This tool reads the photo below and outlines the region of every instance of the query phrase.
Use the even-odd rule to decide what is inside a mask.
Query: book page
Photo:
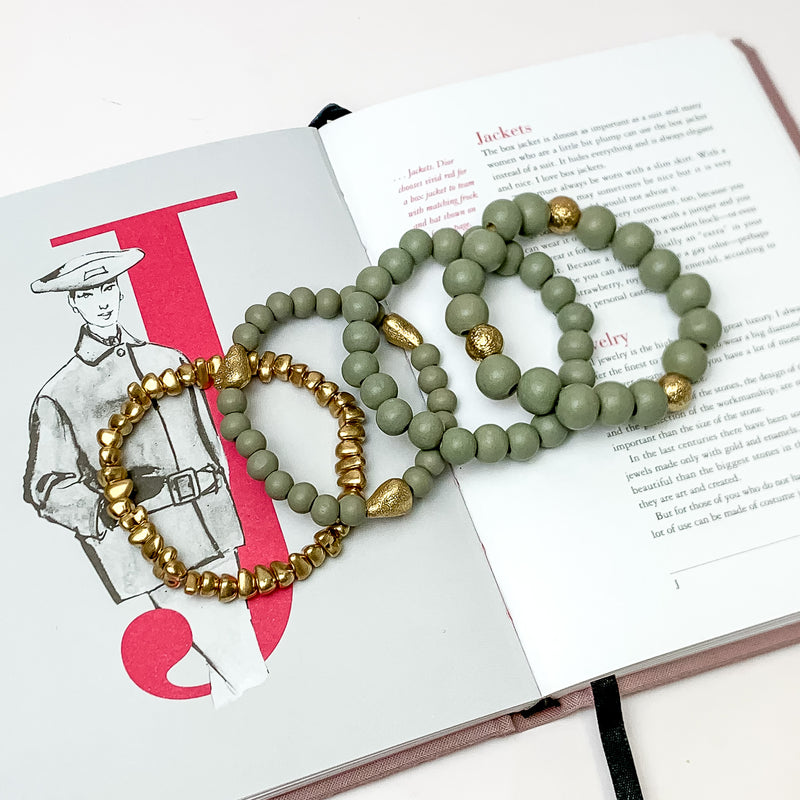
[[[632,425],[575,433],[557,450],[541,450],[529,463],[467,464],[455,473],[543,692],[552,692],[799,611],[800,597],[796,576],[800,547],[795,522],[800,506],[800,284],[795,265],[800,160],[743,56],[730,42],[703,35],[663,41],[523,70],[397,101],[343,119],[322,131],[326,148],[372,262],[408,228],[471,227],[489,200],[528,191],[611,207],[619,222],[645,221],[656,233],[656,246],[677,252],[685,271],[705,275],[712,287],[711,307],[723,321],[724,333],[689,409],[645,430]],[[573,237],[549,234],[523,243],[527,252],[542,248],[577,286],[578,300],[593,308],[596,379],[624,382],[660,377],[662,349],[677,336],[677,320],[663,296],[646,291],[634,270],[617,264],[609,250],[589,252]],[[439,348],[459,402],[457,417],[463,427],[531,420],[513,398],[497,403],[480,396],[474,384],[474,365],[442,321],[448,299],[441,285],[441,268],[430,262],[387,299],[392,309],[406,316]],[[536,365],[558,370],[556,321],[518,277],[488,276],[485,294],[492,322],[504,333],[505,351],[525,370]]]

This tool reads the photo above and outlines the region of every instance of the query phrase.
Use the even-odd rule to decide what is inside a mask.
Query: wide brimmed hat
[[[99,251],[85,254],[72,258],[54,271],[32,283],[31,290],[35,293],[71,291],[95,287],[114,279],[141,261],[145,254],[140,248],[130,248],[125,250],[111,251]]]

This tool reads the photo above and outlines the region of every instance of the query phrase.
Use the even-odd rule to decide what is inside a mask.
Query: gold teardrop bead
[[[388,343],[406,350],[412,350],[423,343],[423,339],[416,327],[398,314],[390,313],[385,316],[381,324],[381,329]]]
[[[413,504],[413,497],[410,487],[404,480],[397,478],[392,478],[381,484],[369,498],[366,504],[367,516],[371,518],[388,518],[406,515],[411,509]]]

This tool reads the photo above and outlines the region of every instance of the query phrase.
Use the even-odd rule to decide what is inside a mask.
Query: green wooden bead
[[[464,238],[475,231],[482,230],[482,226],[478,225],[476,225],[469,228],[465,231],[463,232],[462,237]]]
[[[343,300],[342,305],[342,314],[349,323],[355,320],[360,320],[371,322],[377,318],[379,311],[379,307],[375,298],[366,292],[356,290],[347,295]]]
[[[664,249],[653,249],[642,258],[638,267],[640,279],[645,287],[651,291],[663,293],[667,291],[671,285],[680,274],[681,266],[678,257],[671,251]]]
[[[445,431],[439,448],[441,455],[446,462],[456,466],[466,464],[475,457],[477,450],[477,443],[474,435],[466,429],[458,427],[454,427]]]
[[[477,445],[476,456],[481,463],[495,463],[505,458],[509,449],[509,440],[506,431],[500,426],[493,424],[486,424],[477,428],[474,434]]]
[[[439,263],[445,265],[449,264],[460,257],[463,238],[459,232],[453,228],[443,228],[438,230],[432,235],[433,251],[433,258]]]
[[[522,246],[516,242],[509,242],[507,245],[507,255],[505,260],[495,274],[505,277],[515,275],[518,271],[524,256],[524,252]]]
[[[244,431],[251,427],[250,419],[242,412],[230,413],[223,417],[219,427],[220,435],[225,439],[229,441],[233,441]]]
[[[402,236],[399,242],[400,247],[405,250],[410,254],[417,265],[421,263],[431,256],[433,248],[432,240],[429,234],[423,230],[419,229],[411,229]]]
[[[245,394],[241,389],[232,387],[221,389],[217,396],[217,408],[221,414],[226,415],[236,412],[245,412],[247,408],[247,398]]]
[[[270,475],[278,469],[279,464],[277,456],[272,452],[266,449],[260,449],[255,451],[247,458],[246,469],[249,476],[257,480],[263,481]]]
[[[290,508],[297,513],[307,513],[311,510],[312,505],[318,494],[316,488],[311,484],[307,482],[300,482],[293,485],[287,495],[287,501]]]
[[[386,249],[378,259],[378,265],[386,269],[391,275],[393,283],[398,285],[403,283],[409,279],[413,273],[414,267],[414,260],[408,252],[399,247]]]
[[[427,395],[434,390],[442,388],[446,388],[448,380],[447,372],[439,366],[433,365],[424,367],[419,373],[417,380],[420,390]]]
[[[665,349],[662,359],[662,365],[666,373],[673,372],[684,376],[692,382],[700,381],[707,367],[708,359],[706,351],[702,345],[690,339],[678,339],[670,343]]]
[[[237,437],[235,444],[238,454],[248,459],[256,451],[266,449],[267,444],[266,439],[263,433],[252,428],[241,432]]]
[[[722,334],[722,323],[718,316],[712,311],[706,308],[693,308],[682,315],[679,322],[678,333],[680,338],[693,340],[707,347],[714,347],[719,341]]]
[[[536,236],[546,232],[550,216],[550,208],[548,202],[538,194],[532,193],[523,193],[516,196],[513,201],[522,212],[522,234],[529,237]]]
[[[530,423],[537,432],[540,438],[541,446],[545,448],[553,448],[561,445],[566,439],[570,431],[561,424],[554,413],[546,415],[540,416],[535,416]]]
[[[371,295],[377,300],[382,300],[386,298],[391,291],[393,282],[391,274],[384,267],[378,266],[368,266],[361,270],[356,279],[356,286],[357,290],[365,292]]]
[[[568,278],[561,276],[553,276],[548,279],[541,288],[541,300],[547,309],[556,314],[565,306],[575,301],[576,293],[576,289],[574,283]]]
[[[648,226],[642,223],[632,222],[624,225],[617,229],[612,241],[612,251],[615,257],[626,266],[637,266],[644,256],[652,249],[654,242],[654,234]]]
[[[331,319],[335,318],[339,315],[341,308],[341,298],[340,293],[331,288],[323,288],[317,292],[315,299],[315,306],[317,314],[324,319]]]
[[[440,475],[445,469],[447,464],[442,457],[438,449],[420,451],[416,454],[415,461],[415,465],[425,469],[434,476]]]
[[[513,461],[522,462],[531,459],[538,451],[540,444],[540,437],[538,431],[531,425],[523,422],[519,422],[511,425],[506,431],[509,443],[508,457]]]
[[[467,259],[459,258],[447,265],[442,274],[442,285],[449,296],[454,297],[464,294],[474,294],[479,295],[483,290],[486,278],[486,272],[477,262]]]
[[[410,359],[413,367],[419,371],[428,366],[440,364],[440,352],[435,345],[428,343],[423,343],[411,351]]]
[[[366,504],[364,498],[358,495],[348,494],[342,497],[339,501],[340,512],[339,517],[342,524],[352,527],[356,527],[364,523],[366,519]]]
[[[407,469],[403,475],[403,480],[407,483],[411,490],[414,498],[424,498],[433,489],[433,478],[431,473],[423,467],[415,465]]]
[[[376,421],[380,429],[388,435],[393,436],[400,435],[406,431],[413,417],[413,413],[409,404],[405,400],[395,397],[385,400],[378,408],[376,414]]]
[[[517,388],[517,398],[522,408],[532,414],[542,415],[552,413],[563,383],[558,375],[550,369],[542,367],[536,367],[528,370],[520,377]]]
[[[438,447],[445,429],[442,422],[435,412],[429,411],[424,411],[414,415],[408,426],[408,435],[409,439],[413,445],[421,450],[428,450]]]
[[[380,368],[378,360],[373,353],[366,351],[354,351],[347,356],[344,360],[341,367],[341,374],[345,381],[351,386],[356,387],[360,387],[366,377],[373,374],[378,373]]]
[[[494,272],[502,265],[506,258],[507,252],[506,244],[502,237],[496,232],[481,228],[465,235],[462,247],[462,257],[478,262],[487,272]]]
[[[596,378],[595,371],[590,361],[581,359],[570,359],[562,364],[558,371],[558,375],[563,385],[578,384],[584,384],[590,386],[594,385]]]
[[[266,302],[267,306],[273,314],[276,321],[281,322],[285,321],[292,317],[294,311],[293,302],[290,296],[284,292],[277,291],[270,294]]]
[[[294,316],[298,319],[305,319],[310,317],[315,313],[316,307],[316,295],[307,287],[298,287],[289,292],[293,303],[293,310]]]
[[[356,320],[347,324],[342,334],[342,342],[346,350],[350,353],[357,351],[365,351],[373,353],[377,350],[380,342],[380,334],[377,328],[372,324],[363,320]]]
[[[447,411],[454,412],[457,406],[457,397],[453,391],[446,388],[436,388],[428,394],[427,403],[427,408],[431,411]]]
[[[616,229],[616,219],[610,210],[601,206],[590,206],[581,210],[581,215],[578,224],[575,229],[576,236],[584,246],[591,250],[598,250],[607,247],[612,240]]]
[[[696,273],[686,273],[675,279],[667,291],[667,301],[671,309],[679,316],[694,308],[703,308],[707,306],[711,298],[711,290],[708,281],[702,276]]]
[[[520,368],[511,358],[503,354],[493,354],[483,359],[479,364],[475,374],[476,383],[480,391],[487,397],[496,400],[508,397],[515,391],[521,376]]]
[[[557,314],[557,323],[560,329],[565,332],[571,330],[589,331],[594,323],[594,316],[592,311],[585,304],[573,302],[567,304],[561,308]]]
[[[262,333],[266,333],[275,322],[274,316],[267,306],[262,304],[254,304],[249,306],[245,313],[245,321],[256,326]]]
[[[261,332],[256,326],[248,322],[244,322],[236,326],[233,331],[232,338],[233,343],[243,346],[247,351],[257,350],[259,343]]]
[[[633,393],[623,384],[613,381],[598,383],[594,388],[600,402],[600,408],[598,418],[600,424],[608,426],[616,426],[628,423],[634,411],[635,401]]]
[[[543,286],[554,274],[554,264],[551,258],[546,253],[537,251],[529,254],[524,257],[519,269],[519,274],[521,279],[525,285],[534,290],[539,291]]]
[[[322,526],[327,526],[336,523],[339,518],[339,501],[331,495],[327,494],[319,494],[313,501],[310,511],[311,517],[315,524]]]
[[[661,386],[655,381],[644,379],[635,382],[630,386],[635,402],[635,411],[631,418],[631,423],[641,426],[648,426],[658,423],[667,415],[668,403],[667,397]]]
[[[598,396],[591,387],[581,383],[575,383],[563,387],[559,395],[555,412],[557,418],[562,425],[570,430],[583,430],[592,426],[597,419],[599,413],[600,403]]]
[[[376,411],[386,400],[397,397],[398,392],[398,388],[394,379],[386,373],[378,372],[365,378],[360,387],[360,396],[363,403],[369,408]]]
[[[346,285],[339,291],[341,303],[351,294],[356,291],[356,287],[353,285]]]
[[[294,484],[293,479],[289,473],[278,469],[267,476],[264,482],[266,493],[274,500],[285,500]]]
[[[591,359],[594,349],[594,344],[592,339],[586,331],[578,330],[568,330],[562,334],[558,341],[557,350],[560,358],[565,361],[573,359]]]
[[[462,294],[452,299],[448,304],[445,311],[445,321],[449,330],[458,335],[465,335],[469,330],[477,325],[488,322],[489,316],[489,309],[484,299],[475,294]]]
[[[446,430],[457,426],[457,422],[456,418],[453,413],[448,411],[443,410],[435,412],[442,422],[445,429]]]
[[[520,232],[523,222],[522,210],[512,201],[507,199],[496,199],[487,205],[482,216],[482,224],[485,228],[495,231],[507,242],[513,240]]]

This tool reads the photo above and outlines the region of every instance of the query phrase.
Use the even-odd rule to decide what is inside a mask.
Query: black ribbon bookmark
[[[329,122],[333,121],[351,113],[349,110],[335,103],[328,103],[311,121],[308,127],[314,127],[318,129],[322,127]]]
[[[617,800],[643,800],[643,796],[626,732],[622,713],[619,689],[615,675],[611,675],[595,681],[591,685],[600,737]]]

